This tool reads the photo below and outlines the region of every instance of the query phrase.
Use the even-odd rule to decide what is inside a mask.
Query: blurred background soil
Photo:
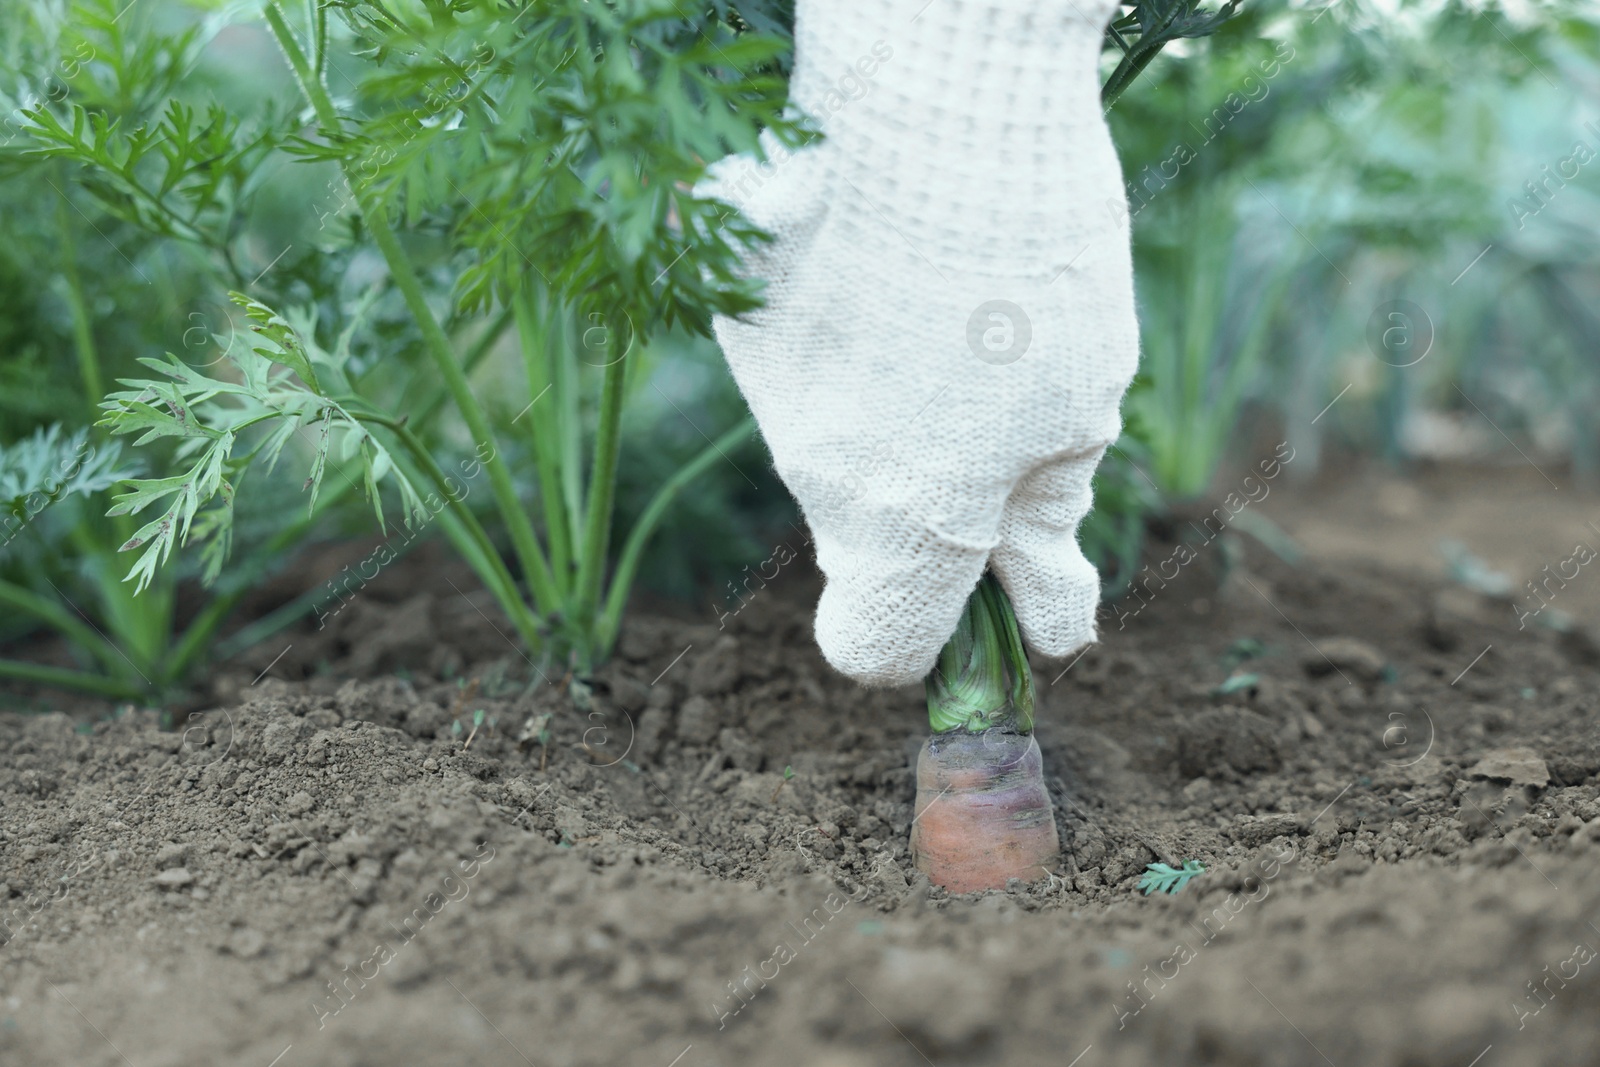
[[[1572,486],[1560,470],[1544,463],[1555,484],[1530,462],[1518,460],[1501,466],[1420,464],[1404,476],[1383,464],[1356,464],[1325,472],[1310,484],[1285,487],[1262,504],[1262,510],[1307,550],[1325,561],[1375,562],[1396,569],[1446,580],[1460,576],[1451,566],[1455,543],[1508,582],[1515,602],[1529,607],[1527,582],[1569,557],[1579,542],[1600,550],[1600,497]],[[1600,624],[1600,583],[1585,576],[1553,590],[1550,606],[1591,624]]]

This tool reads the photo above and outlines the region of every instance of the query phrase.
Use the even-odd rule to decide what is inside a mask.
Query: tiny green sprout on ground
[[[1164,863],[1155,863],[1149,864],[1138,885],[1147,897],[1153,892],[1177,893],[1192,879],[1203,873],[1205,869],[1199,860],[1185,860],[1181,868],[1174,868]]]
[[[552,717],[551,713],[546,712],[529,716],[522,725],[515,739],[518,748],[524,751],[536,744],[541,747],[540,770],[544,769],[550,742],[549,724]]]
[[[478,731],[487,722],[489,728],[492,733],[497,721],[497,716],[486,716],[486,709],[479,708],[474,711],[472,719],[472,728],[463,744],[463,751],[469,748]],[[460,730],[460,720],[456,719],[453,728],[453,734],[459,735]]]
[[[1259,674],[1236,671],[1212,691],[1214,695],[1228,695],[1254,687],[1260,682]]]
[[[783,772],[783,776],[773,791],[770,802],[775,803],[783,787],[788,781],[794,777],[794,772],[791,765],[786,765]]]

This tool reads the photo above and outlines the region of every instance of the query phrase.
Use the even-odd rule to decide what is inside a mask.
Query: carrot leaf
[[[1164,863],[1155,863],[1149,864],[1138,885],[1147,897],[1153,892],[1177,893],[1191,880],[1206,870],[1198,860],[1185,860],[1181,868],[1174,868]]]
[[[309,460],[304,486],[313,509],[333,451],[336,464],[359,462],[361,481],[381,527],[385,524],[378,483],[387,482],[398,487],[408,528],[426,520],[429,514],[416,488],[344,396],[331,393],[331,383],[347,384],[343,351],[325,352],[314,340],[314,321],[302,314],[282,315],[237,291],[229,295],[249,319],[255,342],[236,346],[229,337],[226,351],[210,363],[228,359],[232,374],[211,378],[174,356],[140,361],[162,378],[118,380],[126,389],[108,395],[100,423],[116,435],[140,433],[139,443],[158,437],[176,438],[175,457],[187,465],[186,473],[164,478],[126,478],[109,515],[134,515],[163,499],[167,509],[122,544],[122,551],[144,550],[127,576],[142,592],[176,547],[198,539],[205,583],[216,579],[231,547],[235,486],[245,471],[258,457],[270,471],[291,441]],[[258,426],[249,445],[240,445],[239,434]]]

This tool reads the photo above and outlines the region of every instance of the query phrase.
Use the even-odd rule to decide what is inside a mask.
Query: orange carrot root
[[[979,733],[950,733],[935,735],[924,742],[917,764],[917,794],[910,848],[916,867],[928,874],[930,880],[952,892],[963,893],[1003,887],[1010,878],[1033,881],[1045,878],[1060,858],[1060,847],[1051,802],[1043,780],[1041,752],[1034,738],[996,730]]]

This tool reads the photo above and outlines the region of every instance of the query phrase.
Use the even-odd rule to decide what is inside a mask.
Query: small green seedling
[[[1212,691],[1214,695],[1229,695],[1240,691],[1249,689],[1258,685],[1260,678],[1258,674],[1236,671]]]
[[[470,746],[478,731],[485,721],[486,713],[484,709],[481,708],[474,711],[472,720],[473,724],[472,729],[468,735],[463,745],[463,752]],[[459,728],[459,720],[457,720],[457,725]]]
[[[791,765],[786,765],[783,773],[783,777],[775,788],[770,799],[770,803],[775,803],[781,790],[786,783],[795,776]]]
[[[541,745],[540,772],[544,770],[550,739],[549,725],[552,715],[547,712],[529,716],[524,722],[515,740],[519,749],[525,751],[535,744]]]
[[[1164,863],[1149,864],[1138,885],[1147,897],[1153,892],[1165,892],[1169,894],[1176,894],[1193,878],[1204,873],[1205,869],[1198,860],[1186,860],[1181,867],[1176,869]]]

